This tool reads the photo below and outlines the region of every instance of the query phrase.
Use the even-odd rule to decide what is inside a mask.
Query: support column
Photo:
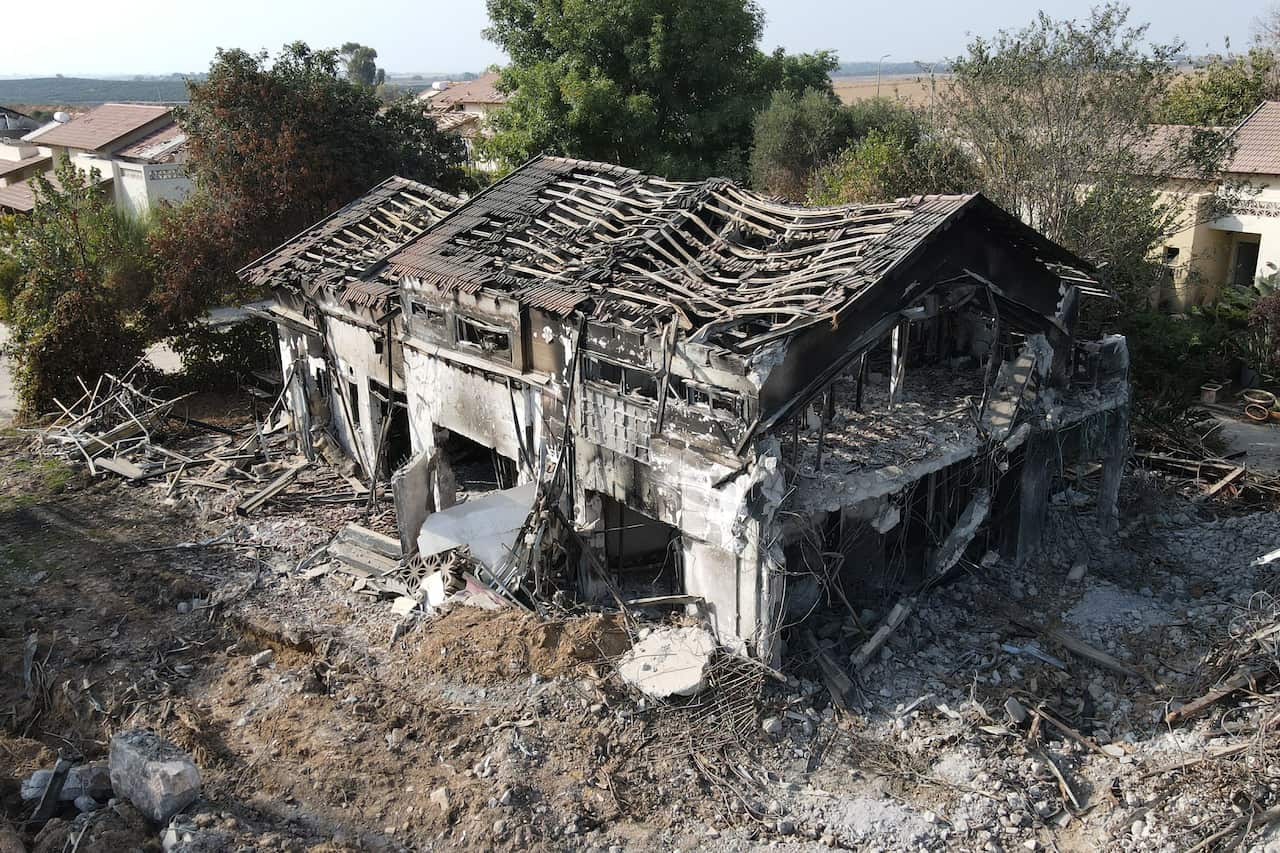
[[[1119,529],[1118,500],[1120,486],[1127,454],[1129,439],[1127,406],[1122,406],[1110,412],[1103,442],[1103,467],[1097,507],[1098,521],[1102,532],[1109,535],[1114,533]]]
[[[905,378],[907,351],[909,340],[909,321],[903,321],[894,327],[891,334],[891,363],[889,401],[889,406],[891,410],[899,400]]]
[[[1039,548],[1042,540],[1056,456],[1052,433],[1038,431],[1031,434],[1026,443],[1019,487],[1019,508],[1018,531],[1015,560],[1017,565],[1025,565]]]

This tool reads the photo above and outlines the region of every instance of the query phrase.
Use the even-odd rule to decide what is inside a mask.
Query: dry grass
[[[881,96],[903,101],[915,105],[924,105],[929,102],[931,90],[931,80],[925,75],[907,75],[889,76],[881,77],[879,91]],[[834,91],[843,102],[849,104],[875,97],[877,90],[876,78],[872,76],[864,77],[833,77]],[[940,94],[950,85],[950,77],[939,75],[932,81]]]

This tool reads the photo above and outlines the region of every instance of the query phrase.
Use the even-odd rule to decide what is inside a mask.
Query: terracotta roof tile
[[[429,100],[433,109],[451,109],[466,103],[497,104],[505,103],[508,96],[497,90],[496,85],[499,78],[498,72],[488,72],[473,80],[457,84],[436,94]]]
[[[1265,101],[1243,121],[1232,137],[1236,148],[1227,171],[1236,173],[1280,175],[1280,101]]]
[[[119,140],[170,114],[171,108],[161,105],[127,104],[108,103],[100,106],[83,115],[40,135],[39,144],[98,151],[107,148]]]
[[[50,162],[52,158],[49,155],[37,155],[14,161],[0,159],[0,177],[1,177],[37,164]]]

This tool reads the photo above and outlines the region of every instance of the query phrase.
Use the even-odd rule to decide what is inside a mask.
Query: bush
[[[1130,376],[1137,396],[1148,401],[1181,401],[1197,393],[1201,385],[1208,381],[1232,376],[1235,362],[1230,342],[1237,333],[1228,323],[1209,314],[1195,313],[1180,317],[1149,310],[1129,313],[1122,320],[1121,331],[1128,339],[1131,364]]]
[[[184,385],[194,390],[223,390],[232,389],[248,381],[253,371],[273,368],[277,363],[274,329],[268,322],[255,319],[229,326],[216,328],[194,324],[172,339],[172,345],[181,359]]]
[[[69,406],[83,395],[81,379],[91,384],[104,373],[121,373],[129,369],[142,355],[142,339],[123,324],[115,307],[103,298],[83,291],[69,291],[58,296],[50,315],[39,327],[10,346],[7,353],[11,356],[21,409],[26,417],[56,411],[55,399]]]

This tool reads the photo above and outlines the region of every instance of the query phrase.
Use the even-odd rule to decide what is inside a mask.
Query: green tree
[[[817,89],[808,89],[802,95],[781,89],[775,92],[768,106],[755,117],[750,162],[751,184],[759,190],[791,199],[801,200],[808,191],[815,172],[831,158],[849,138],[849,122],[847,112],[831,94]]]
[[[1145,299],[1149,288],[1164,277],[1163,267],[1147,260],[1160,240],[1187,223],[1178,221],[1185,202],[1173,190],[1175,177],[1213,177],[1226,151],[1224,139],[1213,134],[1193,134],[1155,144],[1156,113],[1176,73],[1173,62],[1182,45],[1148,43],[1145,26],[1129,26],[1127,8],[1111,3],[1094,10],[1086,21],[1056,21],[1041,13],[1028,28],[973,40],[966,54],[952,62],[953,84],[940,100],[939,109],[948,132],[973,154],[982,192],[1050,237],[1109,269],[1113,286],[1136,300]]]
[[[485,35],[504,49],[511,61],[501,74],[500,86],[511,98],[492,118],[493,135],[485,144],[489,154],[514,165],[540,152],[617,162],[673,177],[692,178],[717,173],[744,175],[754,116],[779,86],[795,91],[831,85],[827,77],[837,64],[827,52],[806,57],[762,54],[757,45],[762,31],[763,15],[750,0],[600,0],[590,3],[567,0],[487,0],[491,25]]]
[[[347,42],[340,47],[339,55],[344,64],[346,76],[349,81],[368,87],[381,86],[385,80],[385,71],[377,66],[376,61],[378,55],[376,49],[354,42]]]
[[[150,307],[158,334],[180,328],[209,307],[243,296],[234,271],[394,173],[450,191],[460,188],[465,152],[460,139],[440,132],[431,118],[408,102],[384,105],[370,87],[345,79],[337,50],[313,51],[300,42],[287,46],[273,61],[265,52],[254,55],[239,50],[219,51],[205,80],[188,82],[190,104],[178,112],[179,121],[188,135],[188,170],[197,185],[193,196],[181,205],[161,212],[149,243],[156,258],[159,281]]]
[[[36,203],[27,215],[0,216],[0,256],[7,256],[0,279],[0,318],[12,328],[7,354],[12,361],[21,409],[29,417],[54,409],[56,398],[68,404],[82,395],[78,379],[91,383],[102,373],[126,369],[140,356],[141,340],[131,322],[138,298],[150,288],[142,226],[119,213],[97,184],[100,177],[95,171],[86,175],[64,158],[57,166],[53,180],[43,175],[31,179]]]
[[[1214,56],[1205,67],[1174,80],[1159,107],[1157,116],[1160,121],[1173,124],[1224,126],[1237,124],[1264,100],[1275,98],[1280,92],[1280,70],[1275,53],[1269,49],[1255,48],[1245,56],[1229,57]]]
[[[921,124],[905,125],[890,123],[880,127],[874,127],[815,175],[809,194],[810,203],[825,205],[881,202],[918,194],[965,192],[974,189],[976,175],[972,162],[958,146],[927,133]]]

